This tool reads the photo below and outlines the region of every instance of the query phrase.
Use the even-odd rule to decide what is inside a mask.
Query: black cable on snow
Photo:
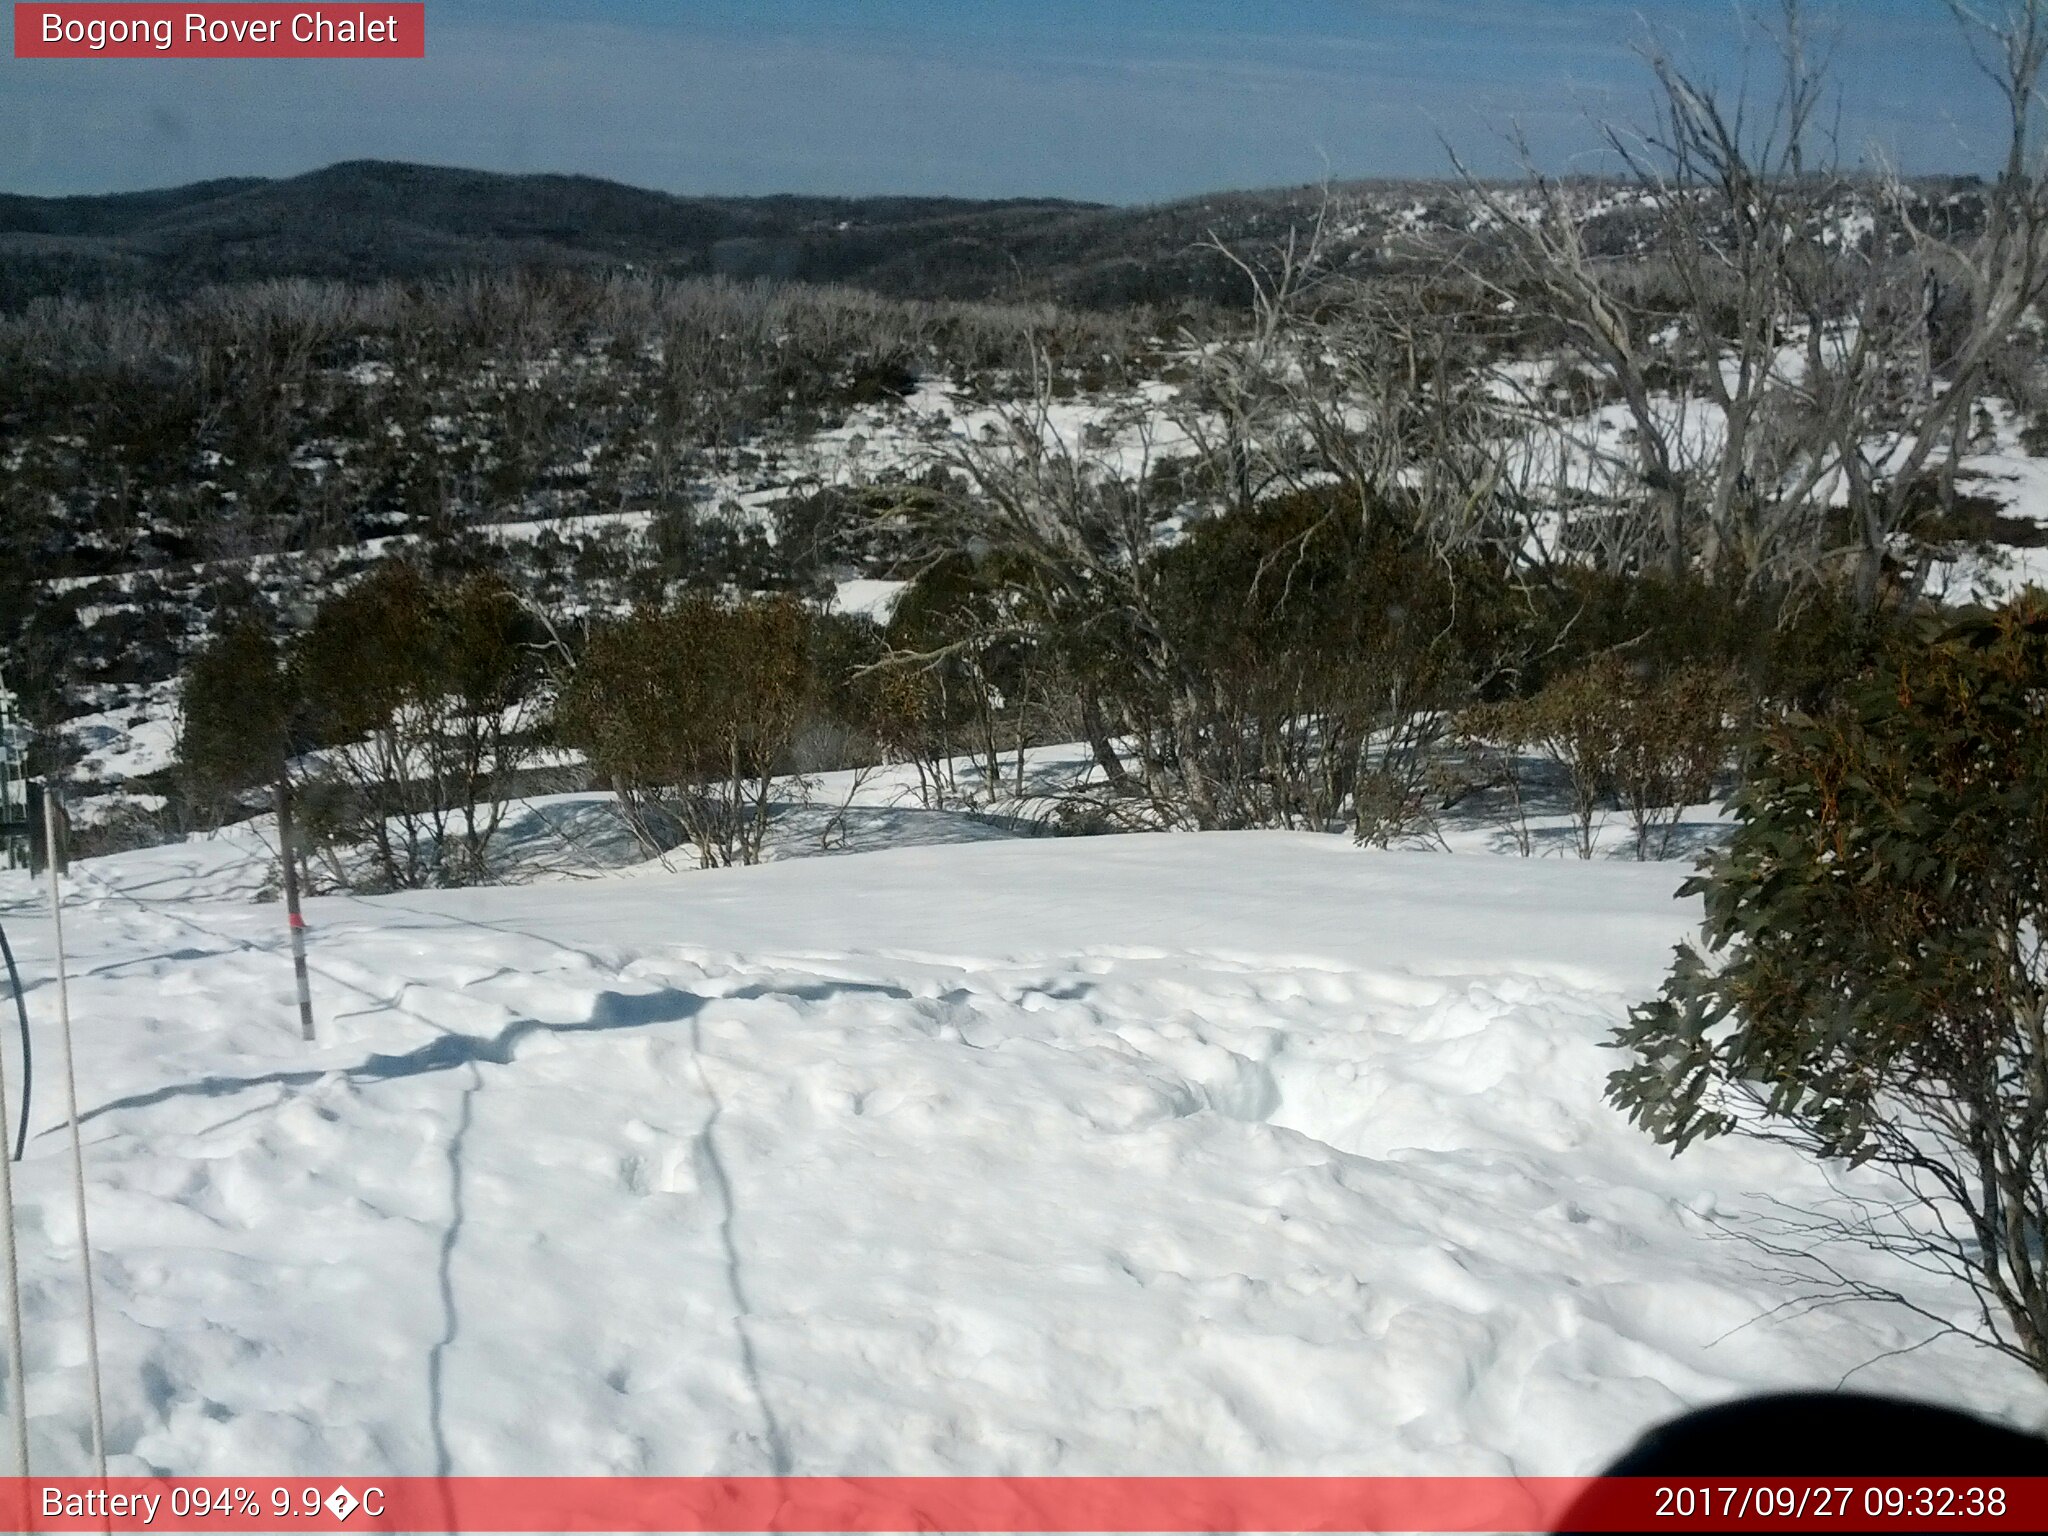
[[[21,1046],[22,1080],[20,1114],[12,1160],[18,1162],[22,1159],[25,1148],[32,1081],[31,1037],[19,973],[5,934],[4,925],[0,925],[0,955],[4,960],[18,1015]]]

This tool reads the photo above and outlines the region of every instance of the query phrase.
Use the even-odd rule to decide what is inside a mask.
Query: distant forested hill
[[[584,177],[500,174],[384,162],[349,162],[288,180],[232,179],[148,192],[49,199],[0,195],[0,307],[13,308],[42,295],[89,297],[145,288],[160,295],[210,283],[293,276],[362,280],[521,266],[627,265],[666,273],[849,283],[896,295],[938,298],[1043,298],[1094,306],[1220,297],[1231,285],[1232,271],[1200,242],[1213,230],[1239,240],[1298,219],[1310,192],[1236,194],[1138,210],[1046,200],[976,201],[944,198],[684,197]]]

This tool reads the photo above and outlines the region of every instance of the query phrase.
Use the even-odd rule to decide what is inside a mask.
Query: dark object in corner
[[[2048,1441],[1955,1410],[1906,1400],[1855,1394],[1816,1392],[1768,1395],[1697,1410],[1648,1432],[1601,1475],[1609,1477],[1786,1476],[1908,1477],[1913,1476],[2048,1476]],[[1577,1505],[1560,1524],[1563,1533],[1580,1529]]]

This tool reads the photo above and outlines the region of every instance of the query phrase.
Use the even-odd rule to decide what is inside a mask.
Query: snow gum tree
[[[1737,832],[1685,890],[1706,896],[1705,955],[1683,948],[1659,998],[1638,1009],[1616,1039],[1635,1059],[1610,1078],[1609,1099],[1661,1142],[1680,1150],[1701,1137],[1745,1133],[1892,1174],[1903,1197],[1783,1214],[1759,1239],[1785,1258],[1835,1239],[1863,1244],[1966,1281],[1979,1301],[1980,1323],[1966,1330],[2048,1377],[2048,1272],[2042,1253],[2048,1213],[2048,725],[2048,595],[2036,589],[1997,611],[1980,611],[1896,641],[1836,708],[1817,716],[1786,714],[1763,732],[1736,803]],[[1832,1294],[1901,1301],[1899,1295],[1848,1281],[1822,1257]]]

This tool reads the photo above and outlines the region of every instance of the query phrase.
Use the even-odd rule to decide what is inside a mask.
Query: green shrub
[[[1596,821],[1609,802],[1628,813],[1638,860],[1665,854],[1684,807],[1706,799],[1730,754],[1742,698],[1727,674],[1710,666],[1686,664],[1665,671],[1610,651],[1556,677],[1533,696],[1480,705],[1459,715],[1456,734],[1471,749],[1498,751],[1518,818],[1528,805],[1514,750],[1531,749],[1553,761],[1565,776],[1579,857],[1592,858]],[[1516,830],[1524,853],[1531,851],[1524,819]]]
[[[1551,678],[1607,652],[1621,651],[1656,675],[1699,664],[1731,677],[1752,704],[1770,701],[1815,708],[1871,659],[1885,626],[1857,613],[1848,594],[1821,587],[1799,590],[1751,587],[1655,572],[1616,573],[1565,568],[1534,596],[1532,651],[1543,657],[1522,680],[1522,692],[1534,692]]]
[[[1969,1281],[1982,1304],[1982,1337],[2048,1377],[2048,1277],[2040,1247],[2048,1211],[2048,601],[2038,590],[2005,607],[1896,640],[1839,705],[1817,715],[1789,713],[1764,732],[1735,803],[1737,832],[1686,890],[1706,895],[1706,956],[1682,949],[1660,998],[1637,1010],[1617,1040],[1636,1060],[1611,1078],[1609,1098],[1660,1141],[1681,1149],[1697,1138],[1738,1131],[1788,1141],[1820,1156],[1875,1164],[1898,1176],[1917,1221],[1889,1209],[1859,1210],[1844,1235],[1931,1262]]]
[[[1422,818],[1426,773],[1451,712],[1465,706],[1514,641],[1502,575],[1477,557],[1436,558],[1373,531],[1395,520],[1365,519],[1339,495],[1311,491],[1199,523],[1190,536],[1155,558],[1153,602],[1128,643],[1154,644],[1168,664],[1156,671],[1107,669],[1101,681],[1140,744],[1155,794],[1200,826],[1288,826],[1327,830],[1347,824],[1360,839],[1379,842],[1410,829]]]
[[[386,890],[489,879],[491,848],[533,743],[529,713],[540,684],[531,624],[513,593],[493,574],[434,580],[409,563],[387,560],[321,602],[307,627],[284,648],[238,624],[189,664],[185,683],[187,768],[213,782],[239,785],[220,764],[237,752],[267,754],[271,778],[291,751],[305,829],[327,855],[344,846],[368,851],[372,871],[367,883]],[[357,884],[344,859],[328,858],[330,874]]]
[[[250,789],[275,783],[286,767],[292,709],[278,641],[267,620],[250,614],[229,623],[188,659],[180,692],[181,718],[177,755],[183,788],[191,802],[219,816]]]
[[[596,772],[613,787],[636,834],[650,852],[661,853],[681,839],[694,845],[703,866],[758,863],[768,830],[774,778],[788,769],[791,748],[808,715],[814,688],[809,612],[791,598],[758,599],[729,605],[702,594],[601,627],[592,636],[559,702],[556,726],[564,738],[583,748]]]

